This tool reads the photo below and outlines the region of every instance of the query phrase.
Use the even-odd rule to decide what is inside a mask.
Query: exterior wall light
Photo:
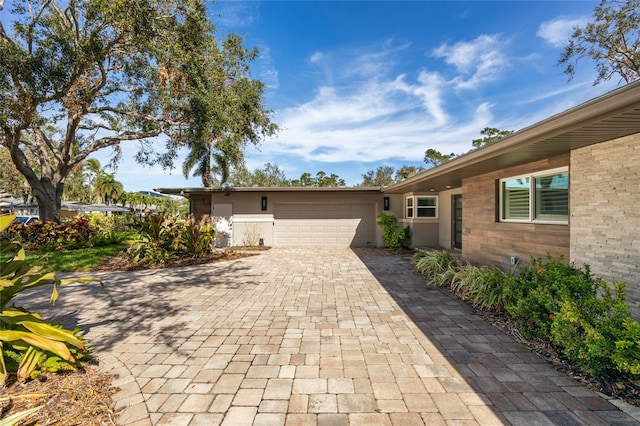
[[[390,198],[387,196],[386,195],[383,199],[383,208],[386,212],[387,211],[390,209]]]
[[[266,211],[267,209],[267,198],[266,196],[262,196],[261,199],[261,209],[262,211]]]

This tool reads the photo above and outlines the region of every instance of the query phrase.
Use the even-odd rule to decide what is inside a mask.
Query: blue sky
[[[283,128],[278,135],[246,150],[247,166],[252,169],[269,162],[278,164],[291,179],[305,172],[336,173],[350,185],[361,182],[363,173],[378,166],[423,165],[424,150],[431,148],[447,153],[462,153],[471,149],[471,140],[480,137],[480,130],[486,127],[518,130],[615,88],[620,81],[591,86],[595,75],[594,64],[586,60],[579,62],[575,78],[570,83],[557,62],[573,26],[590,20],[596,1],[500,1],[496,2],[476,1],[349,2],[279,1],[242,2],[223,1],[209,7],[220,34],[234,32],[244,36],[248,47],[256,46],[263,52],[252,68],[252,75],[267,84],[266,106],[274,111],[274,120]],[[180,165],[170,173],[136,164],[133,158],[136,146],[123,144],[123,158],[115,176],[130,191],[166,187],[201,187],[199,178],[184,179]],[[110,150],[96,156],[106,165]]]

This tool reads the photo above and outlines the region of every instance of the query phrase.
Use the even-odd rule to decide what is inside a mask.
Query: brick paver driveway
[[[408,257],[390,256],[379,250],[321,249],[273,249],[259,255],[230,262],[166,270],[103,274],[105,289],[92,285],[63,288],[55,311],[65,322],[81,325],[105,369],[120,375],[114,383],[122,389],[115,398],[123,424],[222,425],[314,425],[513,424],[517,425],[638,424],[636,420],[607,401],[559,373],[513,339],[478,317],[466,306],[445,293],[426,286],[424,278],[413,272]]]

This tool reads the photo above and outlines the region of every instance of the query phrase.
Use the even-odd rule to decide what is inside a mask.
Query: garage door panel
[[[275,230],[275,246],[375,246],[375,206],[371,204],[324,204],[320,206],[309,204],[275,204],[274,208]]]

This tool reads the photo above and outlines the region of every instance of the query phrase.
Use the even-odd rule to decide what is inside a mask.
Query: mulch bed
[[[146,263],[137,263],[131,262],[126,256],[116,256],[106,257],[93,271],[130,271],[154,269],[160,269],[211,263],[215,262],[232,260],[255,255],[250,249],[256,252],[255,248],[242,248],[244,249],[235,248],[216,251],[209,254],[196,257],[185,257],[170,259],[164,262]]]
[[[36,407],[44,405],[42,409],[21,421],[19,424],[32,426],[59,425],[71,426],[76,425],[115,425],[117,416],[112,407],[112,396],[117,390],[110,386],[112,376],[98,373],[94,367],[88,365],[79,371],[54,374],[43,375],[41,379],[29,381],[23,384],[15,380],[15,375],[10,375],[7,386],[2,389],[0,400],[0,419],[4,419],[10,415]]]

